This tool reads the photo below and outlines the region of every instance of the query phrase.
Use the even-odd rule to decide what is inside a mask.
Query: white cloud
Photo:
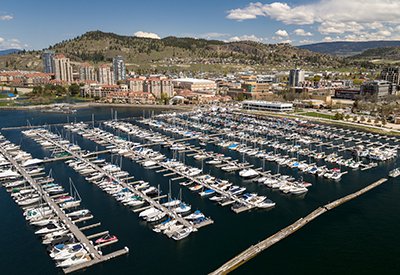
[[[241,21],[249,19],[255,19],[259,16],[266,16],[276,20],[281,21],[287,24],[310,24],[314,23],[314,17],[304,6],[300,6],[297,8],[291,8],[288,4],[284,3],[277,2],[269,4],[263,4],[259,2],[255,3],[250,3],[247,7],[229,10],[226,18]]]
[[[28,46],[27,44],[23,44],[22,42],[15,38],[9,39],[5,39],[7,38],[0,37],[0,50],[11,49],[20,49],[27,48]]]
[[[4,21],[8,21],[13,19],[13,16],[11,15],[0,15],[0,20]]]
[[[259,3],[250,3],[246,8],[242,9],[238,8],[239,9],[233,9],[229,11],[228,12],[227,18],[230,19],[238,20],[239,21],[251,19],[256,19],[258,15],[259,16],[263,16],[265,14],[263,13],[262,8],[263,4]]]
[[[275,34],[277,36],[281,38],[287,37],[289,36],[287,31],[286,30],[282,30],[280,29],[276,31]]]
[[[310,32],[307,32],[303,29],[296,29],[295,31],[294,29],[294,34],[298,36],[312,36],[314,35]]]
[[[331,42],[335,40],[331,37],[329,36],[328,36],[323,38],[323,42]]]
[[[144,38],[161,39],[159,35],[155,33],[139,31],[138,31],[134,33],[134,36]]]
[[[287,40],[283,40],[278,43],[280,43],[291,44],[292,42],[292,40],[288,39]]]
[[[226,41],[229,42],[247,41],[261,42],[265,42],[267,39],[268,38],[264,38],[258,37],[254,35],[243,35],[241,36],[235,36],[231,37]]]
[[[311,44],[316,42],[317,41],[306,39],[302,40],[300,40],[299,43],[302,44]]]
[[[360,34],[365,28],[364,26],[354,21],[342,23],[344,22],[325,21],[327,22],[322,22],[318,29],[320,33],[325,35],[328,34],[342,34],[346,32],[358,34]]]
[[[230,10],[228,12],[227,18],[240,21],[248,19],[254,19],[258,17],[267,17],[285,24],[292,25],[307,25],[316,24],[319,32],[324,35],[334,34],[344,38],[353,37],[359,39],[364,39],[368,37],[385,38],[387,39],[397,37],[394,31],[400,32],[399,26],[400,22],[400,1],[396,0],[313,0],[316,2],[299,5],[292,5],[282,2],[277,2],[265,4],[259,2],[255,3],[251,3],[244,7]]]

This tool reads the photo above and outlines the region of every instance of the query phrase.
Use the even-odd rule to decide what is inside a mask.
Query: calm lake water
[[[87,231],[87,234],[107,230],[118,236],[120,242],[104,250],[105,253],[127,246],[131,249],[129,255],[117,258],[103,264],[96,265],[80,273],[91,274],[207,274],[249,246],[269,236],[312,211],[319,206],[353,192],[387,175],[388,171],[399,166],[400,162],[397,158],[368,171],[350,171],[337,183],[305,174],[304,179],[314,184],[304,198],[295,198],[242,179],[233,173],[225,173],[214,167],[204,166],[205,171],[215,176],[232,181],[236,184],[246,186],[249,191],[268,196],[278,204],[275,208],[267,211],[258,210],[236,214],[227,207],[223,208],[191,192],[186,188],[182,188],[183,200],[192,205],[193,210],[199,209],[214,220],[214,224],[203,228],[181,241],[177,242],[161,234],[154,233],[146,223],[139,219],[138,215],[118,203],[110,196],[91,184],[62,162],[46,164],[46,170],[51,171],[56,181],[67,187],[69,178],[73,180],[83,200],[82,206],[91,210],[95,218],[87,224],[101,221],[101,227]],[[400,214],[400,181],[391,179],[380,187],[322,216],[291,236],[266,251],[234,272],[239,274],[400,274]],[[0,228],[1,240],[0,261],[2,269],[1,274],[62,274],[47,254],[45,248],[34,234],[34,228],[27,224],[20,209],[2,187],[0,193]],[[96,120],[111,119],[111,108],[100,108],[82,109],[73,115],[43,113],[36,111],[0,111],[0,127],[27,125],[28,120],[33,125],[59,123],[70,121],[90,121],[93,113]],[[168,192],[168,179],[152,170],[146,170],[134,162],[123,158],[122,167],[137,179],[143,179],[155,186],[159,185],[164,193]],[[24,150],[39,158],[47,157],[49,153],[32,140],[22,136],[19,130],[1,131],[10,141],[22,146]],[[118,118],[143,116],[143,109],[127,108],[118,108]],[[71,136],[83,149],[94,150],[101,147],[76,135]],[[207,149],[216,151],[241,159],[240,154],[208,144]],[[187,156],[186,163],[201,168],[201,162]],[[172,182],[172,192],[177,197],[181,186],[176,182]],[[297,172],[281,167],[280,172],[298,177]],[[246,156],[246,160],[260,167],[262,163],[257,159]],[[276,172],[276,164],[266,162],[266,169]],[[154,147],[168,156],[173,156],[166,148]],[[159,113],[159,110],[146,109],[144,114]],[[120,163],[119,157],[113,155],[112,161]],[[52,131],[64,133],[62,129],[53,127]],[[111,161],[111,155],[103,155],[107,159]]]

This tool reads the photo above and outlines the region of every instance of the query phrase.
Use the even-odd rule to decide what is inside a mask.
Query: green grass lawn
[[[315,112],[306,112],[308,113],[304,113],[301,115],[306,116],[315,117],[329,119],[334,119],[334,117],[335,116],[326,114]]]

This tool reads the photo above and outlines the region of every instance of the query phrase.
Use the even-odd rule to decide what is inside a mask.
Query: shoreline
[[[107,103],[101,103],[85,102],[83,103],[69,104],[74,109],[78,109],[96,107],[115,107],[148,108],[158,109],[175,110],[191,110],[195,105],[163,105],[141,104],[129,104]],[[48,104],[44,105],[40,105],[18,106],[0,106],[0,110],[38,110],[51,108],[54,104]]]
[[[372,133],[379,134],[394,136],[400,136],[400,132],[399,130],[376,126],[372,125],[368,125],[351,122],[340,120],[335,120],[316,117],[307,116],[295,114],[279,113],[273,113],[265,111],[258,111],[242,110],[239,112],[246,114],[256,115],[261,116],[271,116],[289,118],[294,119],[294,118],[323,123],[324,124],[333,125],[342,127],[346,127]]]

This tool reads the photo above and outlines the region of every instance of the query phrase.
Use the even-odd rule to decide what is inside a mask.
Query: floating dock
[[[226,274],[234,270],[256,256],[263,251],[282,240],[289,236],[307,224],[326,212],[335,208],[346,202],[358,197],[367,192],[375,188],[388,180],[385,177],[379,180],[356,192],[330,203],[318,208],[303,218],[301,218],[294,223],[284,228],[278,232],[264,240],[252,246],[230,260],[216,270],[209,274],[214,275]]]

